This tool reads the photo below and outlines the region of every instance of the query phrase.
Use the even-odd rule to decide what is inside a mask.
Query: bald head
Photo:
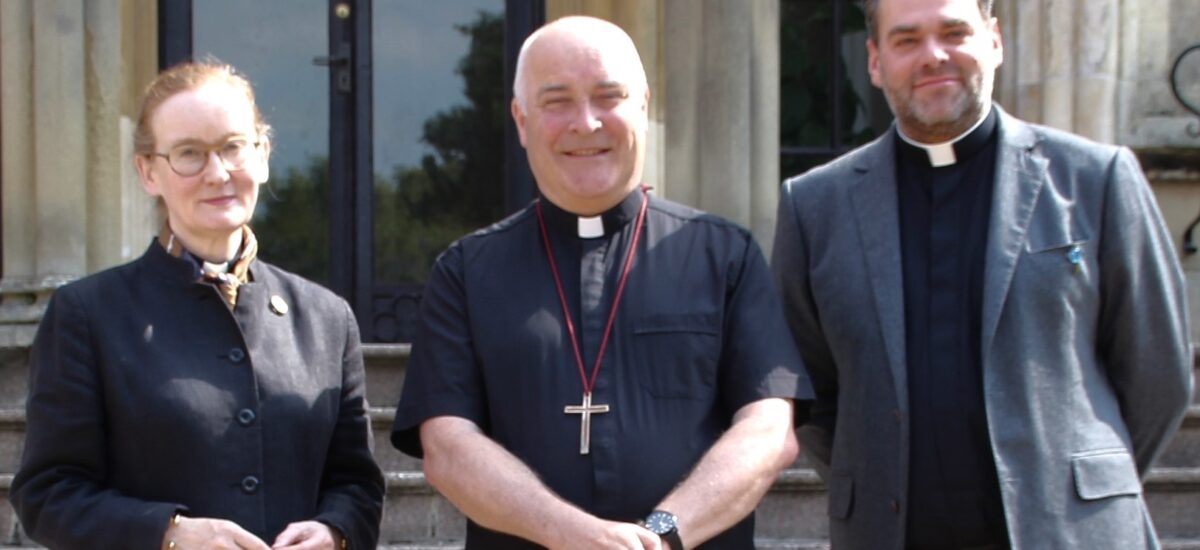
[[[627,33],[618,26],[606,20],[585,16],[568,16],[549,23],[538,29],[525,40],[519,53],[514,82],[514,97],[522,110],[527,110],[528,101],[541,90],[534,89],[540,85],[529,81],[530,65],[550,65],[578,60],[581,55],[605,65],[613,76],[617,77],[635,93],[644,93],[648,86],[645,71],[635,45]],[[553,86],[553,83],[541,83],[540,86]]]

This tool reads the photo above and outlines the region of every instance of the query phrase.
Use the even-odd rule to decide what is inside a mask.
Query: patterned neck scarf
[[[209,263],[186,250],[171,231],[168,223],[164,223],[158,238],[160,245],[172,256],[185,259],[192,263],[196,271],[196,280],[214,285],[219,291],[227,306],[232,310],[236,305],[239,285],[249,282],[249,268],[255,259],[258,247],[256,237],[248,225],[242,226],[242,243],[238,254],[226,266],[226,271],[211,268]]]

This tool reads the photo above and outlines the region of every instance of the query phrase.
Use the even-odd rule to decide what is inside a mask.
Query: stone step
[[[369,404],[374,407],[395,407],[399,399],[401,388],[403,384],[404,373],[411,348],[411,344],[362,344],[367,381],[367,399]]]
[[[28,350],[24,348],[12,348],[0,347],[0,409],[24,409],[28,388]]]
[[[1156,466],[1165,467],[1185,467],[1200,466],[1200,404],[1192,404],[1187,412],[1180,428],[1157,461]],[[1196,513],[1200,516],[1200,510]]]

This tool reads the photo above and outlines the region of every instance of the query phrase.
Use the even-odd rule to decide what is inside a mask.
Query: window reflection
[[[504,102],[504,0],[480,0],[435,4],[421,1],[375,3],[373,29],[375,65],[375,118],[374,275],[377,286],[424,282],[436,257],[453,240],[503,216],[504,126],[509,111]]]

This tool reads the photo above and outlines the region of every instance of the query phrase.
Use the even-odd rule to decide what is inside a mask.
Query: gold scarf
[[[234,259],[231,267],[227,273],[203,270],[203,259],[189,253],[200,266],[201,275],[199,281],[213,284],[219,291],[227,306],[232,310],[236,306],[239,285],[249,282],[249,268],[255,259],[257,252],[257,239],[248,225],[243,225],[242,230],[242,242],[239,255]],[[184,250],[182,244],[175,237],[168,223],[164,223],[157,240],[167,253],[175,257],[182,257]]]

